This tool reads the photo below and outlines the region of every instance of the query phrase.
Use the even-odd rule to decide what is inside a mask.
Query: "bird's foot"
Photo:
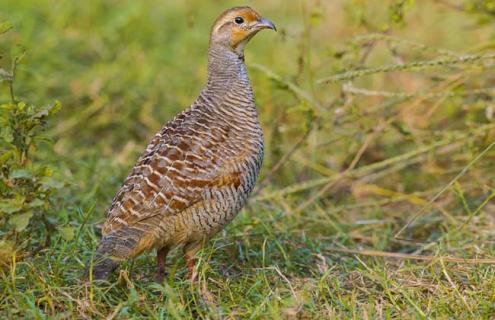
[[[188,272],[188,278],[189,278],[191,282],[197,282],[198,280],[198,275],[197,271],[195,267],[195,262],[194,258],[189,258],[191,259],[187,259],[186,264],[187,264]]]
[[[155,279],[154,279],[156,283],[162,284],[166,276],[166,274],[164,270],[158,270],[156,274],[155,275]]]
[[[157,272],[155,276],[155,282],[162,284],[166,274],[165,271],[166,261],[166,257],[169,251],[170,250],[166,247],[157,250]]]

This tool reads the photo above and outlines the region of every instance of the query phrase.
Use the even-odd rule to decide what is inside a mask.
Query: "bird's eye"
[[[240,25],[240,24],[244,23],[244,19],[241,17],[237,17],[234,19],[235,23]]]

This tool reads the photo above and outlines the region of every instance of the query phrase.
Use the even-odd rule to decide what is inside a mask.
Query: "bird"
[[[160,282],[164,280],[166,257],[172,248],[182,247],[189,278],[195,281],[195,256],[205,243],[232,221],[245,204],[254,187],[263,161],[264,149],[263,133],[244,57],[245,45],[260,31],[266,29],[276,30],[274,23],[264,18],[252,8],[244,6],[231,8],[222,12],[213,24],[210,33],[208,55],[207,80],[194,103],[165,124],[151,140],[112,201],[102,228],[102,237],[94,255],[87,267],[86,274],[92,274],[92,280],[105,280],[124,261],[136,257],[145,252],[156,250],[157,269],[156,280]]]

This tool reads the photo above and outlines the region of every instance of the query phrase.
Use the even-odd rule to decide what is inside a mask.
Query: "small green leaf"
[[[33,118],[38,119],[42,119],[48,116],[54,115],[56,113],[61,109],[61,105],[60,102],[56,101],[53,105],[50,105],[46,107],[42,108],[34,115],[33,114]]]
[[[49,115],[49,111],[48,108],[44,108],[40,110],[35,114],[33,116],[34,119],[41,119]]]
[[[43,174],[43,176],[48,177],[54,176],[53,175],[54,171],[53,168],[46,166],[48,167],[45,167]]]
[[[40,207],[44,205],[45,203],[46,202],[38,198],[35,199],[29,203],[29,207],[33,208],[36,207]]]
[[[0,109],[2,109],[6,111],[10,111],[15,109],[18,107],[14,104],[12,103],[6,103],[8,104],[4,104],[0,105]],[[4,70],[2,69],[0,69],[0,70]]]
[[[7,127],[3,127],[0,131],[0,138],[9,143],[11,143],[14,139],[13,133],[11,128],[6,126]]]
[[[10,22],[2,22],[4,23],[0,23],[0,35],[5,33],[14,27],[13,26]]]
[[[324,14],[322,10],[314,9],[310,14],[310,21],[311,25],[316,26],[320,25],[322,21],[324,18]]]
[[[0,240],[0,266],[5,266],[10,264],[12,257],[13,252],[14,254],[15,248],[14,243],[10,241],[6,241],[2,240],[1,242]]]
[[[401,122],[396,121],[392,123],[392,126],[397,129],[400,133],[407,136],[412,134],[411,130],[410,129],[405,122]]]
[[[27,170],[26,170],[23,169],[13,170],[9,177],[12,179],[29,178],[33,177],[32,176],[32,174]]]
[[[26,53],[26,49],[23,45],[17,44],[16,46],[12,48],[11,53],[11,54],[14,58],[14,64],[19,64],[24,57]]]
[[[70,226],[62,226],[64,227],[59,227],[58,230],[59,231],[62,238],[67,241],[71,241],[74,237],[74,228]]]
[[[49,114],[52,115],[53,115],[60,111],[60,110],[62,106],[60,102],[59,101],[55,101],[55,103],[50,107]]]
[[[15,215],[9,219],[9,224],[13,225],[16,231],[19,232],[23,231],[28,225],[30,220],[33,215],[34,214],[30,211],[24,213]]]
[[[287,110],[288,113],[301,112],[306,112],[312,109],[311,108],[309,105],[308,105],[304,103],[300,103],[300,104],[293,106],[289,107]]]
[[[51,177],[43,177],[40,182],[46,189],[59,189],[63,187],[64,185],[64,184],[56,180]]]
[[[22,198],[17,198],[15,199],[8,199],[0,200],[0,213],[9,214],[11,214],[20,211],[23,207],[23,203],[24,199]]]
[[[7,151],[7,152],[0,154],[0,165],[2,165],[10,159],[13,155],[14,154],[13,151]]]

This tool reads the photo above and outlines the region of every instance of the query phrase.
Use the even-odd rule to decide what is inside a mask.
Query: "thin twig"
[[[379,257],[401,259],[415,260],[430,261],[441,261],[453,263],[474,264],[495,264],[495,259],[489,259],[467,258],[450,257],[440,256],[430,256],[420,255],[401,253],[389,252],[374,250],[360,250],[344,248],[325,248],[324,251],[358,255]]]
[[[461,54],[448,50],[442,49],[429,46],[422,43],[390,35],[383,33],[372,33],[370,34],[360,35],[353,38],[354,42],[368,41],[372,40],[377,41],[386,41],[390,43],[395,43],[399,45],[403,45],[413,49],[424,52],[425,51],[432,51],[444,55],[452,57],[459,57]]]
[[[330,182],[320,189],[317,193],[312,196],[306,201],[304,202],[295,209],[294,209],[293,213],[297,213],[302,211],[313,203],[333,187],[339,180],[343,178],[350,172],[355,169],[355,167],[358,163],[365,151],[368,147],[371,142],[376,136],[377,134],[385,129],[385,125],[381,123],[373,132],[373,133],[368,136],[363,144],[356,154],[354,158],[349,166],[345,171],[340,174],[338,178]]]
[[[260,184],[257,190],[254,192],[253,197],[257,196],[270,182],[276,172],[281,169],[286,162],[289,161],[292,156],[304,143],[312,131],[315,126],[311,125],[306,131],[304,135],[300,137],[300,138],[279,160],[265,176],[264,180]]]
[[[249,66],[257,70],[262,72],[270,79],[278,83],[286,88],[296,96],[300,100],[305,101],[309,103],[315,107],[321,110],[323,109],[322,105],[307,92],[292,82],[284,79],[279,75],[274,72],[265,66],[258,64],[249,64]]]
[[[298,100],[310,103],[313,107],[321,109],[322,108],[321,104],[308,93],[292,82],[283,79],[282,77],[266,67],[258,64],[251,64],[250,66],[262,72],[270,79],[282,85],[295,95]],[[293,147],[284,154],[265,177],[264,181],[260,185],[254,194],[254,196],[258,195],[268,184],[271,180],[274,174],[283,167],[283,166],[301,146],[302,146],[316,126],[313,121],[309,121],[309,127],[304,134]]]
[[[384,73],[396,71],[415,70],[426,69],[424,68],[462,64],[471,64],[483,60],[488,60],[495,59],[495,53],[488,53],[490,54],[478,55],[468,55],[455,58],[448,58],[424,61],[419,61],[403,64],[396,64],[380,66],[381,67],[367,68],[358,70],[354,70],[319,79],[316,83],[320,84],[327,83],[332,83],[354,79],[358,77],[380,73]]]
[[[495,87],[491,87],[455,92],[431,92],[423,91],[407,93],[408,92],[397,92],[383,91],[371,90],[364,88],[359,88],[352,85],[353,84],[348,82],[343,85],[343,91],[353,94],[367,96],[389,97],[402,98],[420,97],[427,98],[438,98],[447,97],[466,96],[480,94],[495,94]]]
[[[351,178],[361,178],[379,170],[416,157],[438,148],[447,146],[451,144],[457,145],[461,141],[469,140],[475,135],[482,133],[495,128],[495,124],[488,124],[467,133],[462,133],[458,135],[454,134],[447,139],[442,140],[406,153],[358,168],[348,172],[341,172],[329,177],[325,177],[294,184],[281,190],[266,194],[262,194],[252,199],[255,201],[264,201],[294,193],[300,192],[320,186],[336,180],[342,178],[343,176]]]

